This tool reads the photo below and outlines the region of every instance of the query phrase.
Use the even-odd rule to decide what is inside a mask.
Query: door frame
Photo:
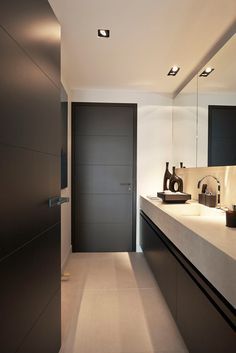
[[[76,107],[81,106],[90,106],[123,107],[129,107],[133,108],[133,168],[132,185],[133,189],[132,202],[132,251],[135,252],[136,250],[136,223],[137,213],[136,209],[137,205],[137,104],[133,103],[117,103],[83,102],[71,102],[71,165],[71,204],[72,208],[71,213],[72,251],[74,252],[78,251],[78,243],[76,237],[76,232],[75,195],[75,185],[76,181],[74,176],[75,174],[75,157],[76,159],[75,150],[75,115]]]

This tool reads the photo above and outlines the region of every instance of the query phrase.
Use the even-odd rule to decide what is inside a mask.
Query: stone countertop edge
[[[152,221],[186,257],[225,298],[235,309],[236,307],[236,263],[234,255],[227,250],[227,247],[222,246],[215,241],[216,234],[213,236],[207,232],[207,228],[209,228],[209,220],[206,218],[206,226],[204,230],[204,223],[202,223],[198,232],[198,223],[177,215],[169,214],[166,211],[167,206],[165,203],[165,211],[162,207],[162,201],[148,199],[146,196],[140,196],[140,208]],[[227,235],[232,236],[232,230],[227,228],[221,221],[220,224],[216,223],[216,229]],[[231,241],[235,246],[234,250],[236,250],[236,229],[235,230],[235,238]]]

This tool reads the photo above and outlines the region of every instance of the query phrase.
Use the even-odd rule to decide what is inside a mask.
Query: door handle
[[[131,187],[131,183],[129,182],[123,182],[125,183],[120,183],[120,186],[128,186],[128,190],[129,192],[133,189]]]
[[[48,204],[50,208],[54,207],[59,206],[64,203],[69,202],[69,197],[61,197],[57,196],[57,197],[50,198],[48,201]]]

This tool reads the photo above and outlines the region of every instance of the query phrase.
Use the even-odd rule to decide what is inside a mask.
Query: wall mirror
[[[174,99],[173,112],[173,127],[172,125],[173,132],[172,136],[173,146],[173,163],[176,167],[180,167],[180,162],[183,162],[185,166],[190,167],[196,167],[197,139],[196,141],[197,123],[197,76],[195,76]]]
[[[235,72],[236,56],[236,35],[234,35],[218,52],[207,64],[206,67],[215,69],[206,77],[198,75],[198,127],[197,134],[198,138],[197,149],[197,166],[201,167],[210,166],[215,166],[236,165],[236,76]]]
[[[187,167],[225,166],[228,165],[236,165],[236,77],[235,73],[236,39],[235,33],[209,61],[180,93],[174,98],[173,119],[173,149],[174,161],[177,166],[181,160]],[[215,69],[208,76],[199,76],[207,68]],[[193,139],[192,144],[189,139]]]

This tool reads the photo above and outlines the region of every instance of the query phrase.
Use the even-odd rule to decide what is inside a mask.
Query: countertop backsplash
[[[199,180],[203,177],[207,175],[211,175],[216,177],[220,181],[221,189],[220,196],[221,194],[221,207],[227,207],[232,208],[232,204],[236,204],[236,166],[228,166],[224,167],[211,167],[189,168],[176,169],[176,174],[183,179],[184,188],[184,192],[190,193],[192,195],[192,199],[198,200],[198,194],[201,193],[201,188],[199,189],[197,188],[197,184]],[[217,188],[217,183],[211,178],[207,178],[202,182],[208,184],[208,190],[215,194]]]

